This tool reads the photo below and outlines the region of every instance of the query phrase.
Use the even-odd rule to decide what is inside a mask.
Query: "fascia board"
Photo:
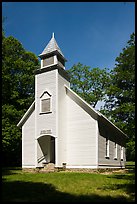
[[[17,125],[17,127],[19,127],[23,125],[23,124],[26,120],[29,115],[34,108],[35,106],[35,101],[34,101],[24,115]]]

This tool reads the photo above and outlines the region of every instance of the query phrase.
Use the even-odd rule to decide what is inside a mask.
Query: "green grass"
[[[127,161],[126,164],[126,168],[131,169],[135,169],[135,161]]]
[[[134,166],[135,165],[135,161],[126,161],[126,165],[130,165]]]
[[[116,201],[131,202],[135,201],[135,185],[134,172],[121,172],[121,171],[109,174],[93,173],[68,172],[62,171],[63,172],[45,173],[30,173],[24,172],[19,169],[4,169],[2,179],[3,179],[2,190],[2,198],[3,202],[99,202],[99,201],[103,202]]]

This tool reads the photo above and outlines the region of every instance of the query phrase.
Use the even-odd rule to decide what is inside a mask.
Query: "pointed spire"
[[[55,51],[58,51],[63,58],[65,59],[65,58],[58,45],[56,41],[54,35],[54,31],[52,34],[52,37],[48,44],[43,51],[39,56],[39,57],[44,56],[47,54],[51,53]]]

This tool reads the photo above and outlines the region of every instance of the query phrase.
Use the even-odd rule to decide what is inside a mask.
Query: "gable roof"
[[[70,97],[71,95],[71,98],[75,99],[75,101],[79,103],[79,104],[87,113],[91,114],[94,118],[94,119],[98,120],[100,116],[101,120],[102,119],[114,128],[115,128],[126,137],[129,137],[115,125],[101,113],[98,111],[97,111],[90,105],[77,94],[71,89],[68,86],[64,85],[65,89],[66,87],[66,92]],[[21,127],[25,122],[32,112],[34,111],[35,107],[35,101],[34,101],[29,108],[22,118],[17,125],[19,127]]]
[[[35,101],[34,101],[26,112],[17,125],[17,127],[21,127],[25,122],[32,112],[34,111],[35,107]]]
[[[94,118],[98,120],[99,118],[99,117],[104,120],[110,125],[114,128],[115,128],[120,132],[126,137],[129,137],[115,125],[101,113],[98,111],[97,111],[84,100],[77,94],[67,86],[65,85],[64,85],[68,94],[73,98],[75,98],[79,103],[80,105],[81,103],[82,108],[85,107],[84,109],[89,113],[91,112],[94,117]]]

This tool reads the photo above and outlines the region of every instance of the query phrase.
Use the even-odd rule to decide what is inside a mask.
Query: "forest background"
[[[93,107],[96,108],[97,102],[103,101],[103,105],[99,111],[103,114],[126,134],[129,136],[126,142],[126,149],[127,161],[135,161],[135,33],[131,33],[129,40],[119,55],[115,60],[115,67],[111,70],[107,68],[101,69],[98,67],[92,67],[84,65],[79,62],[66,71],[70,74],[71,84],[71,88]],[[34,71],[40,67],[39,60],[35,54],[24,49],[23,45],[18,40],[12,36],[6,37],[5,33],[3,28],[2,35],[2,166],[21,166],[22,145],[21,130],[16,125],[34,100],[34,82],[35,78]]]

